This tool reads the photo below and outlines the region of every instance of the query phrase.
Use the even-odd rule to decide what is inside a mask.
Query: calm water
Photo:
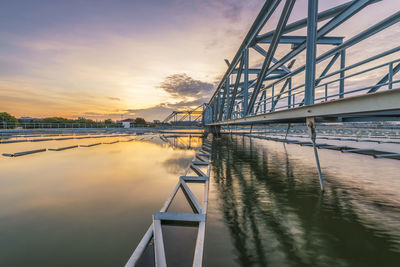
[[[319,190],[318,176],[315,166],[312,148],[250,138],[224,136],[213,141],[213,173],[206,239],[205,256],[205,266],[400,266],[400,163],[395,160],[378,160],[371,157],[320,149],[320,157],[327,189],[323,195]]]
[[[113,144],[78,148],[56,152],[51,151],[14,158],[0,156],[0,266],[123,266],[126,262],[151,222],[152,215],[161,208],[194,154],[194,149],[181,149],[189,145],[189,138],[173,138],[176,148],[162,141],[156,136],[137,136],[143,141],[124,142]],[[0,153],[6,153],[42,148],[54,148],[78,144],[90,144],[100,142],[108,142],[125,138],[100,138],[89,139],[10,144],[0,144]],[[193,138],[190,142],[192,146],[199,145],[199,138]]]
[[[400,266],[400,166],[399,161],[325,150],[319,150],[327,191],[321,195],[312,148],[238,136],[224,136],[213,140],[213,159],[205,243],[204,266]],[[194,148],[202,145],[199,137],[167,138],[167,143],[156,135],[143,135],[134,141],[54,152],[47,152],[15,158],[0,157],[0,266],[123,266],[151,223],[151,216],[160,209],[194,155]],[[164,225],[163,229],[168,248],[166,252],[170,266],[187,266],[173,258],[193,248],[195,232],[189,227],[178,235],[174,226]],[[128,139],[129,138],[107,138],[8,144],[0,144],[0,153],[9,153],[41,148],[54,148],[66,146]]]

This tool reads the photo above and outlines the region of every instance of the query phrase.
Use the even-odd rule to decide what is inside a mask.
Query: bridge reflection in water
[[[165,143],[169,143],[173,148],[184,149],[197,149],[201,147],[202,143],[202,139],[200,134],[186,135],[176,135],[178,134],[173,135],[169,134],[171,135],[160,135],[160,139],[164,141]]]
[[[325,170],[328,187],[326,193],[321,193],[318,188],[311,150],[306,152],[304,147],[254,139],[246,137],[226,135],[213,141],[213,165],[211,179],[211,196],[207,230],[205,254],[205,266],[231,266],[235,263],[239,266],[395,266],[400,262],[400,198],[396,192],[399,192],[400,166],[396,165],[395,161],[375,162],[376,169],[375,174],[369,163],[375,161],[365,156],[345,155],[335,151],[320,152],[323,161],[343,159],[349,163],[341,170],[333,169],[327,166]],[[371,180],[380,180],[375,185]],[[228,229],[225,235],[221,229]],[[360,172],[365,167],[366,174]],[[353,173],[348,172],[354,166]]]

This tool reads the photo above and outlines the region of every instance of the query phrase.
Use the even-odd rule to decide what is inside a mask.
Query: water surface
[[[388,159],[375,159],[368,156],[328,150],[319,150],[322,169],[326,185],[326,192],[321,194],[312,148],[240,136],[225,135],[212,139],[212,167],[205,242],[204,266],[400,266],[400,161]],[[50,151],[14,158],[0,156],[0,266],[123,266],[151,223],[152,215],[159,210],[170,194],[202,141],[199,137],[164,135],[137,135],[133,141],[78,148],[57,152]],[[195,228],[186,227],[185,231],[170,225],[163,225],[168,261],[171,266],[188,266],[193,255],[187,255],[194,247]],[[110,142],[117,140],[126,141],[133,137],[111,137],[106,138],[0,144],[0,153],[12,153],[26,150]],[[185,209],[178,202],[171,206],[171,211]],[[184,254],[186,260],[178,260]]]
[[[205,266],[400,266],[400,166],[399,161],[387,159],[375,159],[366,155],[346,154],[337,151],[319,150],[322,167],[327,189],[323,195],[320,191],[312,148],[239,136],[225,136],[213,139],[213,168],[211,182],[205,253]]]
[[[123,266],[146,231],[151,222],[152,215],[161,208],[194,154],[193,148],[186,149],[184,145],[189,142],[186,137],[181,140],[169,139],[171,143],[164,142],[157,136],[137,136],[135,141],[101,145],[92,147],[83,147],[57,152],[50,151],[13,158],[0,156],[0,266]],[[0,144],[0,153],[8,153],[43,148],[54,148],[78,144],[87,144],[129,139],[127,137],[87,139],[6,144]],[[199,143],[197,139],[190,142],[192,147]],[[179,148],[170,144],[174,142],[182,144]]]

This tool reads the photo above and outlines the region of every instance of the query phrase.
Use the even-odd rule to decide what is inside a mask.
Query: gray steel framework
[[[195,108],[190,110],[182,110],[174,111],[165,118],[162,122],[165,123],[170,123],[191,122],[200,122],[202,121],[203,109],[203,105],[200,105]]]
[[[341,25],[358,13],[362,14],[365,9],[373,9],[371,5],[382,1],[376,0],[354,0],[318,13],[318,0],[309,0],[306,18],[288,24],[288,19],[298,3],[294,0],[267,0],[263,6],[237,52],[228,67],[203,113],[203,122],[206,126],[301,121],[305,122],[307,117],[316,117],[318,114],[307,111],[316,109],[321,116],[314,119],[331,121],[354,120],[393,120],[398,118],[400,107],[393,100],[400,104],[400,91],[395,89],[399,87],[400,78],[395,75],[400,70],[399,45],[347,66],[346,62],[350,56],[346,51],[400,21],[399,11],[369,27],[352,37],[328,36],[333,30],[340,29]],[[251,49],[264,58],[261,68],[252,67],[249,51]],[[274,30],[261,34],[265,25],[273,22],[271,18],[277,11],[279,6],[279,19]],[[325,46],[325,52],[318,54],[316,49],[320,46]],[[380,93],[375,94],[378,90],[387,92],[389,98]],[[296,62],[303,62],[305,57],[305,64],[294,67]],[[303,31],[305,35],[299,35],[296,31]],[[377,81],[371,81],[371,77],[378,77]],[[365,106],[367,98],[371,106]],[[346,110],[342,110],[342,105],[346,105]],[[277,52],[279,48],[280,59]],[[362,97],[368,94],[368,98]]]
[[[323,120],[328,122],[366,120],[398,120],[400,113],[400,76],[395,74],[400,70],[399,45],[347,66],[347,50],[384,30],[400,21],[400,10],[367,28],[361,29],[359,33],[352,37],[328,36],[334,29],[338,33],[341,26],[352,17],[380,1],[376,0],[354,0],[318,13],[318,0],[308,0],[306,18],[287,24],[292,13],[297,6],[296,0],[267,0],[264,4],[236,54],[228,67],[217,88],[203,112],[203,122],[212,132],[218,133],[222,125],[249,124],[260,124],[282,122],[297,122],[306,122],[312,142],[322,191],[324,187],[316,144],[316,122]],[[263,57],[262,64],[259,69],[249,65],[259,66],[259,61],[250,61],[250,48]],[[273,15],[278,15],[279,19],[274,30],[260,34],[266,24],[274,25]],[[322,45],[329,48],[318,54],[317,48]],[[305,60],[305,64],[296,65],[296,61],[301,63]],[[339,58],[339,66],[334,67]],[[379,77],[373,82],[373,77]],[[299,35],[298,31],[306,35]],[[391,44],[389,39],[387,45]]]

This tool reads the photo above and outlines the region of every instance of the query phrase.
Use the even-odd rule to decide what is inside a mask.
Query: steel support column
[[[344,96],[344,82],[345,72],[344,70],[345,66],[345,62],[346,50],[342,50],[340,53],[340,70],[341,68],[340,77],[339,94],[339,98],[343,98]]]
[[[244,70],[243,72],[244,76],[243,89],[242,87],[243,97],[243,116],[244,116],[248,106],[248,95],[249,71],[249,50],[247,47],[244,51],[243,55],[244,63]]]
[[[304,101],[305,105],[310,105],[314,104],[315,94],[315,76],[316,54],[317,25],[318,5],[318,0],[308,0],[308,11],[307,32],[306,47],[307,45],[306,56],[305,84],[305,99]]]
[[[292,102],[291,104],[292,100],[291,98],[292,98],[291,92],[292,93],[291,91],[292,87],[292,78],[289,78],[288,81],[289,81],[288,84],[288,108],[291,108]]]

